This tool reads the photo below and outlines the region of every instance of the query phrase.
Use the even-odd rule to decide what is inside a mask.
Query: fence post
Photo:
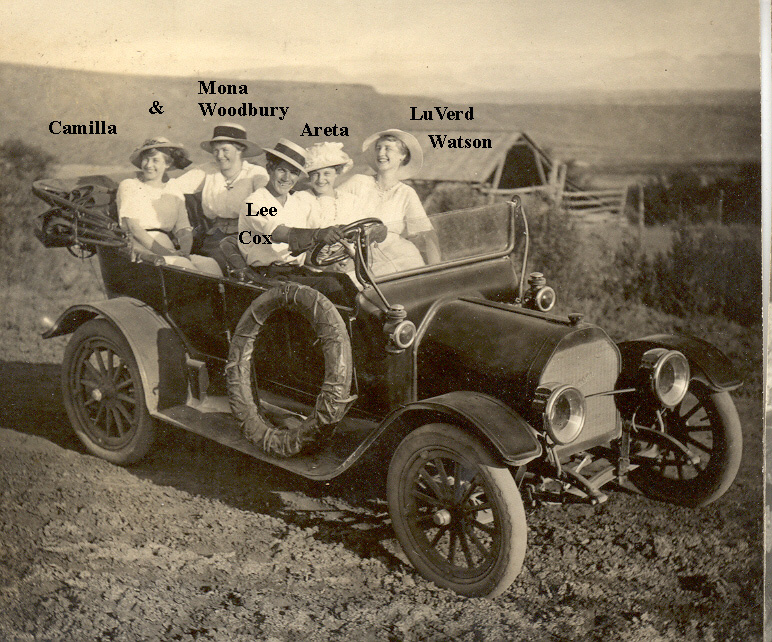
[[[718,207],[718,220],[719,224],[723,225],[723,211],[724,195],[724,191],[725,190],[721,189],[719,194]]]

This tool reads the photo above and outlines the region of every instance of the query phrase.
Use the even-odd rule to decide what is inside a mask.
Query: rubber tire
[[[711,427],[713,450],[705,468],[694,477],[690,479],[679,480],[664,476],[653,467],[639,467],[630,472],[630,479],[646,497],[687,507],[699,507],[704,506],[716,500],[724,494],[734,481],[740,466],[742,454],[742,431],[738,413],[728,392],[714,392],[698,381],[692,381],[685,401],[673,411],[680,411],[693,395],[704,408]],[[697,455],[703,455],[703,451],[697,451]]]
[[[106,319],[94,319],[83,324],[74,332],[65,350],[61,374],[61,381],[64,404],[75,433],[90,453],[118,465],[128,465],[136,462],[146,455],[155,440],[156,432],[154,423],[147,409],[141,377],[132,351],[123,335]],[[133,404],[126,401],[120,404],[126,412],[133,405],[130,421],[123,419],[129,425],[129,429],[117,438],[110,438],[108,426],[97,423],[86,408],[86,403],[94,403],[84,386],[78,382],[80,366],[95,352],[95,348],[112,352],[118,359],[115,378],[120,377],[122,395],[134,400]],[[105,425],[109,409],[105,406]],[[111,425],[117,424],[113,417]]]
[[[390,463],[387,480],[387,500],[394,530],[407,557],[421,575],[439,586],[469,597],[497,597],[509,587],[521,570],[527,545],[527,524],[521,497],[510,470],[498,463],[484,443],[470,433],[450,424],[438,423],[423,426],[408,434],[397,447]],[[440,558],[424,530],[417,525],[414,516],[420,518],[411,491],[422,469],[429,473],[421,462],[436,462],[435,454],[464,465],[468,469],[474,469],[481,479],[483,489],[493,517],[494,530],[498,535],[498,545],[491,544],[492,561],[475,569],[464,571],[460,564],[448,563]],[[471,522],[478,523],[476,512]],[[423,513],[425,524],[429,513]],[[440,529],[432,523],[428,528]],[[454,544],[454,550],[460,548],[460,544]],[[457,555],[463,558],[463,548]],[[452,526],[448,526],[446,532],[452,531]],[[451,524],[460,523],[452,518]],[[443,534],[438,544],[446,538]]]

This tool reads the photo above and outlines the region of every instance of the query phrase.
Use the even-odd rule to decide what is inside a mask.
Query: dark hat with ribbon
[[[241,156],[248,157],[256,156],[261,153],[259,145],[248,140],[245,128],[240,125],[233,123],[224,123],[214,127],[214,130],[212,138],[201,143],[201,148],[210,153],[214,153],[212,147],[214,143],[223,142],[240,144],[246,148]]]

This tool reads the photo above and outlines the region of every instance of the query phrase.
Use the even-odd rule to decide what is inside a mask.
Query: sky
[[[383,89],[409,90],[452,82],[459,88],[484,86],[505,89],[531,82],[536,86],[588,75],[612,61],[646,55],[662,60],[731,54],[759,54],[759,3],[755,0],[380,0],[345,1],[209,0],[3,0],[0,10],[0,61],[125,73],[194,76],[264,68],[281,78],[282,70],[304,80],[370,82]]]

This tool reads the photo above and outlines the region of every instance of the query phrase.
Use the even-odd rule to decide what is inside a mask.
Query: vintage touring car
[[[132,261],[128,237],[118,223],[114,202],[116,183],[107,177],[87,177],[71,182],[37,181],[32,190],[51,207],[38,217],[37,236],[47,246],[66,246],[75,254],[97,253],[109,299],[70,307],[43,336],[71,335],[61,372],[64,402],[74,430],[90,452],[118,464],[131,464],[149,452],[158,421],[188,430],[311,479],[327,480],[343,473],[369,449],[380,448],[389,458],[385,490],[394,531],[408,559],[425,578],[467,596],[499,596],[522,569],[527,537],[524,502],[601,503],[610,484],[624,484],[650,498],[695,507],[714,501],[728,489],[738,470],[742,445],[741,426],[729,392],[742,384],[728,359],[715,347],[697,338],[662,334],[616,343],[600,328],[573,314],[565,318],[550,313],[556,295],[539,273],[528,274],[528,225],[519,200],[432,216],[444,259],[438,264],[374,279],[368,264],[368,251],[377,222],[369,218],[347,227],[345,248],[315,248],[307,262],[319,265],[353,258],[356,278],[333,272],[348,294],[343,304],[332,304],[315,290],[236,269],[219,278],[152,262]],[[344,414],[310,451],[283,458],[245,438],[243,430],[257,411],[278,427],[325,412],[325,396],[332,388],[348,398]]]

